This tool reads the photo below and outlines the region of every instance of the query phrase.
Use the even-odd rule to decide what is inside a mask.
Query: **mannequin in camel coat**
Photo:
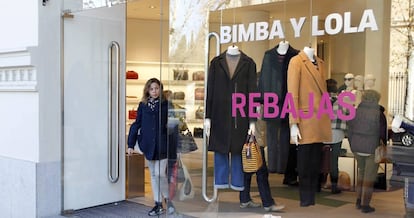
[[[318,180],[320,169],[321,149],[324,141],[332,141],[332,135],[329,116],[325,114],[317,119],[317,114],[322,93],[327,92],[326,87],[326,74],[323,60],[315,56],[312,48],[305,47],[299,54],[291,59],[288,70],[288,92],[292,94],[296,110],[299,116],[299,110],[304,111],[306,115],[313,109],[313,116],[306,119],[290,115],[289,120],[291,128],[291,137],[292,143],[298,144],[298,152],[297,156],[298,162],[299,187],[300,199],[300,206],[305,207],[310,206],[315,204],[315,194],[318,184]],[[313,108],[309,108],[309,95],[311,92],[314,96],[314,103]]]

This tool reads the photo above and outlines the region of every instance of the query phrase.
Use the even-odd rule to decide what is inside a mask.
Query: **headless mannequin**
[[[312,63],[313,62],[315,61],[314,53],[315,51],[313,48],[305,46],[303,50],[304,52]]]
[[[281,55],[285,55],[287,53],[289,46],[289,42],[284,40],[280,42],[278,48],[277,47],[277,52]]]
[[[230,45],[232,46],[229,46],[226,53],[229,55],[240,55],[240,52],[238,47],[234,45]]]
[[[240,51],[238,47],[234,45],[232,45],[228,47],[226,54],[233,56],[235,56],[240,55]],[[207,136],[208,137],[210,136],[211,120],[212,119],[206,118],[204,122],[204,125],[205,133]],[[254,122],[250,122],[248,133],[253,134],[254,136],[255,132],[255,124]]]
[[[292,142],[293,141],[297,146],[298,144],[299,139],[302,139],[299,129],[297,125],[298,124],[292,124],[290,130]],[[315,58],[314,51],[315,51],[313,48],[305,46],[303,50],[304,52],[307,56],[311,62],[315,62]]]
[[[375,79],[374,75],[370,74],[367,74],[365,77],[364,84],[365,90],[369,90],[374,88],[375,84]]]

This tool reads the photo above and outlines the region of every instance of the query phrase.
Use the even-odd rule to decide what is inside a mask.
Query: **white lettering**
[[[344,33],[353,33],[357,32],[357,27],[351,27],[351,12],[345,12],[344,15]]]
[[[237,29],[237,25],[233,25],[232,28],[232,43],[238,42],[237,41],[237,32],[238,34]]]
[[[231,27],[229,26],[221,26],[220,29],[220,43],[229,43],[231,40]]]
[[[306,19],[306,17],[301,17],[299,20],[299,22],[296,21],[296,18],[291,18],[290,21],[294,30],[294,37],[300,37],[300,33],[304,23]]]
[[[325,20],[325,30],[327,34],[333,35],[338,34],[341,30],[343,26],[343,22],[342,17],[339,13],[334,13],[328,15]],[[332,28],[332,24],[334,20],[336,28]]]
[[[238,42],[249,41],[253,41],[255,40],[254,35],[254,23],[250,23],[248,27],[247,32],[245,29],[243,24],[239,24],[239,35]]]
[[[274,36],[278,36],[280,38],[285,38],[282,26],[281,27],[281,23],[280,20],[274,20],[269,34],[269,40],[272,40],[276,37]]]
[[[256,40],[260,41],[265,40],[267,39],[269,35],[268,28],[269,24],[266,22],[257,22],[256,25]]]
[[[318,27],[318,16],[312,16],[312,36],[319,36],[324,35],[324,31],[323,30],[319,30]]]
[[[378,31],[378,25],[377,25],[375,17],[372,9],[366,9],[368,10],[364,10],[364,12],[362,16],[360,24],[358,28],[358,32],[363,32],[365,29],[370,28],[371,28],[372,31]]]

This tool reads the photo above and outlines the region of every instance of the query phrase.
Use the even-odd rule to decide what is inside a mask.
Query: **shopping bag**
[[[243,146],[242,151],[242,159],[243,171],[247,173],[253,172],[257,172],[258,169],[262,166],[263,162],[261,153],[259,145],[257,143],[256,139],[254,135],[248,134],[246,141]]]
[[[386,160],[387,149],[386,145],[382,144],[376,148],[375,151],[375,162],[378,163],[385,162]]]

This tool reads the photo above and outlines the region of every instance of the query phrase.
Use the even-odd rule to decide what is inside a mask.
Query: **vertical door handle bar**
[[[203,140],[203,144],[202,177],[202,193],[203,197],[206,201],[210,203],[216,201],[217,197],[217,192],[218,192],[217,188],[214,187],[213,195],[211,198],[207,196],[207,178],[208,156],[208,152],[207,135],[204,135]],[[216,37],[216,55],[217,57],[220,53],[220,47],[219,36],[217,33],[213,32],[209,33],[206,39],[206,43],[205,60],[205,73],[204,82],[205,86],[204,93],[205,91],[204,98],[204,108],[206,108],[207,85],[208,73],[209,66],[210,46],[210,42],[211,38]],[[206,129],[206,126],[204,126],[204,133]],[[213,176],[213,180],[214,182],[214,178]]]
[[[108,97],[109,102],[108,111],[108,180],[113,183],[117,182],[119,178],[119,110],[120,102],[119,104],[120,74],[120,47],[118,43],[113,40],[109,45],[108,53],[109,51],[108,66],[109,70],[108,87],[109,92]],[[115,66],[113,66],[113,55],[114,47],[116,56],[115,59]],[[114,68],[115,70],[115,93],[113,93],[114,87]],[[113,150],[115,150],[115,163],[113,163]],[[113,174],[113,167],[115,167],[115,177]],[[113,94],[116,98],[114,102],[113,98]]]

